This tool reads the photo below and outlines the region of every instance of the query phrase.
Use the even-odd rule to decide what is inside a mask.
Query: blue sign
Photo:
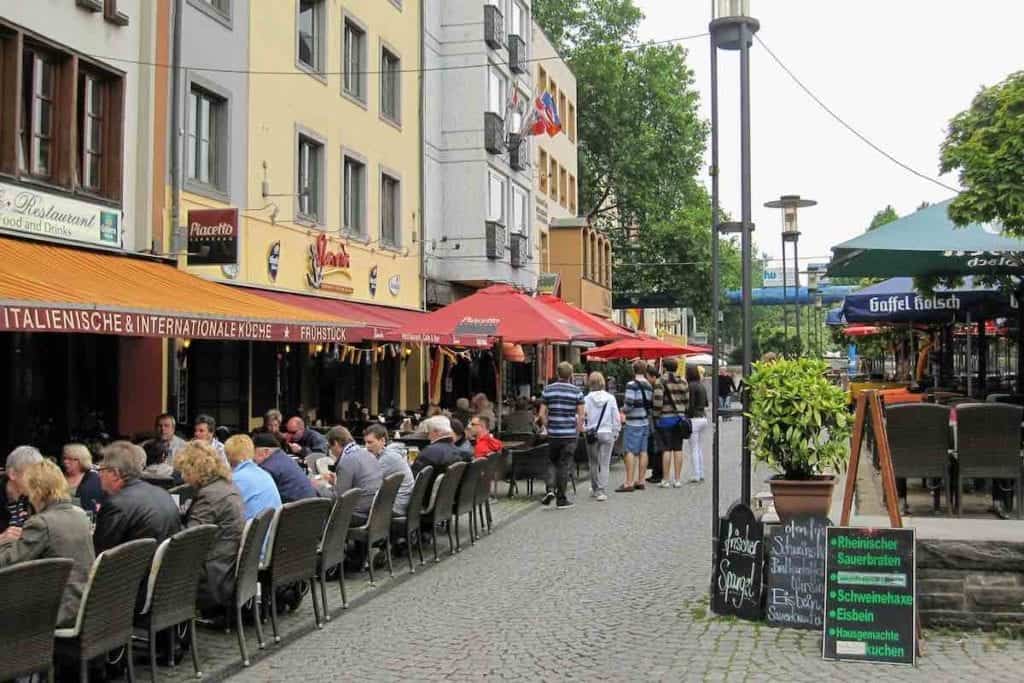
[[[848,349],[848,374],[853,375],[857,374],[858,364],[857,347],[853,344],[849,344]]]

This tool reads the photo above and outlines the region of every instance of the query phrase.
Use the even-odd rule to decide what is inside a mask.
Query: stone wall
[[[1019,632],[1024,630],[1024,543],[1010,543],[998,541],[981,541],[918,539],[917,544],[917,588],[919,611],[923,625],[933,627],[979,628],[988,630],[1005,628]]]

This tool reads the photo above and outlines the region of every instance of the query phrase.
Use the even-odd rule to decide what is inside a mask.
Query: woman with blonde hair
[[[95,513],[104,499],[104,494],[101,486],[98,472],[93,470],[92,454],[85,445],[78,443],[72,443],[64,446],[62,452],[62,461],[70,497],[79,501],[79,505],[87,512]]]
[[[27,466],[22,472],[20,481],[35,512],[26,522],[23,528],[12,527],[0,536],[0,568],[26,561],[51,558],[70,558],[74,563],[60,603],[57,628],[73,625],[76,618],[90,569],[95,558],[90,523],[84,511],[71,503],[67,482],[60,469],[52,461],[45,460]]]
[[[204,442],[193,440],[177,453],[174,460],[175,467],[181,474],[183,479],[195,492],[185,522],[186,528],[209,523],[218,528],[215,540],[207,556],[199,584],[198,603],[201,610],[213,610],[228,603],[231,595],[231,580],[245,519],[242,497],[231,480],[231,472],[226,463],[212,446]]]
[[[584,399],[585,415],[584,429],[588,455],[591,484],[591,496],[600,502],[607,501],[607,489],[611,455],[616,440],[621,427],[619,409],[615,396],[606,391],[606,382],[602,373],[594,371],[590,374],[588,380],[589,392]]]

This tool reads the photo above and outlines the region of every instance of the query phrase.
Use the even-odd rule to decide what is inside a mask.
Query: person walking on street
[[[557,368],[557,379],[543,389],[540,411],[540,420],[547,430],[550,461],[546,492],[541,502],[547,506],[555,499],[557,509],[569,509],[575,504],[567,498],[566,491],[569,474],[569,463],[574,457],[579,435],[583,431],[584,415],[584,398],[582,392],[571,381],[574,366],[567,362],[561,362]]]
[[[733,377],[729,374],[728,370],[724,366],[719,369],[719,373],[717,378],[718,386],[719,409],[728,409],[731,397],[736,390],[736,388]],[[729,420],[729,416],[725,416],[723,420]]]
[[[683,435],[682,424],[689,405],[689,394],[687,381],[677,376],[678,362],[675,358],[667,358],[662,362],[665,372],[655,383],[653,401],[655,420],[655,427],[663,448],[661,488],[681,487],[683,455]]]
[[[638,359],[632,363],[635,378],[626,384],[622,412],[622,417],[624,421],[625,481],[616,491],[627,492],[644,489],[648,455],[647,451],[650,432],[650,422],[653,405],[653,388],[645,376],[646,362]]]
[[[690,483],[699,483],[704,481],[703,465],[702,434],[708,426],[705,410],[708,404],[707,392],[700,380],[699,370],[696,365],[687,364],[686,369],[686,378],[689,391],[689,407],[687,413],[691,419],[692,431],[690,438],[692,472]]]
[[[607,489],[611,455],[620,427],[620,418],[619,409],[615,397],[605,390],[606,384],[604,376],[598,372],[592,372],[588,378],[588,393],[584,401],[585,411],[585,430],[591,482],[591,496],[601,503],[607,500]]]

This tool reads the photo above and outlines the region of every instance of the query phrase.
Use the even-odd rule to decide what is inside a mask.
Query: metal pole
[[[786,260],[786,244],[785,233],[782,236],[782,260],[783,282],[783,301],[782,306],[784,329],[784,343],[788,343],[788,313],[787,309],[788,301],[787,269]]]
[[[799,343],[800,355],[803,355],[804,349],[804,345],[801,336],[801,318],[800,314],[801,304],[800,274],[798,252],[798,238],[793,240],[794,248],[794,274],[796,298],[795,325],[797,339]]]
[[[743,378],[749,378],[752,370],[752,276],[751,272],[752,248],[751,166],[750,113],[750,61],[749,57],[750,27],[744,22],[739,28],[740,69],[741,161],[741,213],[742,231],[741,236],[743,333]],[[742,503],[749,505],[751,500],[751,456],[749,444],[749,392],[744,391],[743,400],[744,414],[742,422],[741,495]]]
[[[966,327],[967,335],[966,344],[965,365],[964,363],[966,378],[966,392],[968,397],[972,397],[973,385],[972,378],[971,363],[972,343],[971,316],[969,312],[966,315]]]
[[[717,374],[719,370],[720,344],[719,240],[719,173],[718,98],[718,63],[717,56],[718,48],[714,33],[710,37],[711,57],[710,67],[711,89],[710,99],[711,117],[711,147],[710,170],[712,188],[711,193],[711,244],[712,266],[711,300],[712,308],[712,365],[713,369],[712,392],[712,509],[711,521],[712,525],[712,557],[714,555],[718,540],[719,504],[719,453],[720,449],[718,403],[718,385]]]

